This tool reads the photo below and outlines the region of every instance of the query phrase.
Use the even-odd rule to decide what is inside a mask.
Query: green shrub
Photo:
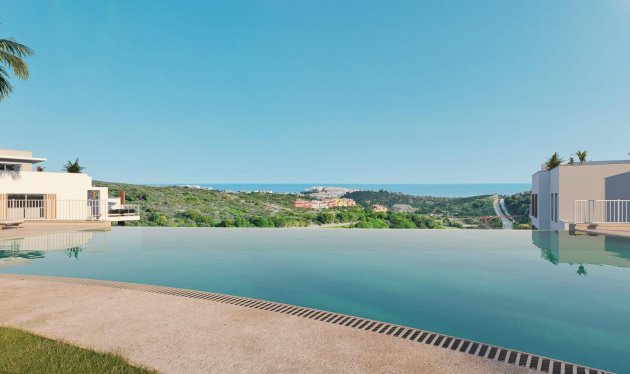
[[[335,214],[331,212],[322,212],[317,215],[316,219],[319,223],[324,224],[330,224],[335,222]]]
[[[355,225],[354,227],[359,228],[389,228],[389,226],[387,222],[381,219],[375,218],[367,218],[367,219],[356,224]]]

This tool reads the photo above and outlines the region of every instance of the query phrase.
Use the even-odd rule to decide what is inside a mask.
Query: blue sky
[[[577,149],[587,149],[593,159],[624,159],[630,150],[630,1],[305,1],[27,1],[0,1],[0,37],[11,37],[34,48],[37,54],[30,59],[31,79],[24,82],[13,80],[15,92],[0,104],[1,148],[33,149],[37,156],[48,157],[47,170],[59,170],[66,160],[79,157],[93,178],[112,181],[155,183],[251,182],[428,183],[526,182],[548,155],[556,150],[566,158]]]

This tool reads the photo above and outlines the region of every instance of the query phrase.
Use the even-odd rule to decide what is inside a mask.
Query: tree
[[[9,75],[7,70],[12,70],[14,75],[21,79],[28,79],[29,75],[28,67],[23,58],[30,56],[34,53],[32,50],[26,46],[16,42],[11,39],[0,39],[0,101],[7,97],[13,90],[12,86],[9,82]]]
[[[559,156],[557,152],[553,152],[555,153],[549,158],[545,164],[547,170],[551,170],[561,165],[563,161]]]
[[[330,212],[322,212],[317,215],[316,220],[322,224],[329,224],[334,223],[335,219],[335,214],[334,214]]]
[[[578,151],[576,152],[576,156],[577,156],[580,162],[580,164],[583,164],[586,160],[587,155],[587,151],[585,150],[583,151]]]
[[[75,161],[76,162],[67,161],[67,163],[63,167],[66,172],[71,173],[81,173],[84,168],[85,167],[80,166],[78,157]]]

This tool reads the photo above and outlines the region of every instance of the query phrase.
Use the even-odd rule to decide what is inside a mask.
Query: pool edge
[[[137,283],[65,277],[11,274],[0,273],[0,278],[52,282],[140,291],[210,301],[283,314],[365,331],[425,344],[511,365],[541,372],[565,374],[573,373],[606,374],[611,372],[565,361],[457,337],[371,319],[306,307],[252,298],[203,291]]]

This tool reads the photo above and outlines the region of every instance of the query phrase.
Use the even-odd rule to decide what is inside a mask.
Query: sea
[[[528,183],[489,183],[467,184],[342,184],[320,183],[288,184],[254,184],[204,183],[191,183],[183,184],[170,184],[168,185],[191,186],[225,191],[244,192],[252,192],[256,191],[261,192],[284,193],[300,193],[311,187],[322,186],[344,187],[349,189],[377,191],[381,190],[419,196],[448,197],[464,197],[495,194],[508,195],[520,192],[530,191],[532,185]]]

